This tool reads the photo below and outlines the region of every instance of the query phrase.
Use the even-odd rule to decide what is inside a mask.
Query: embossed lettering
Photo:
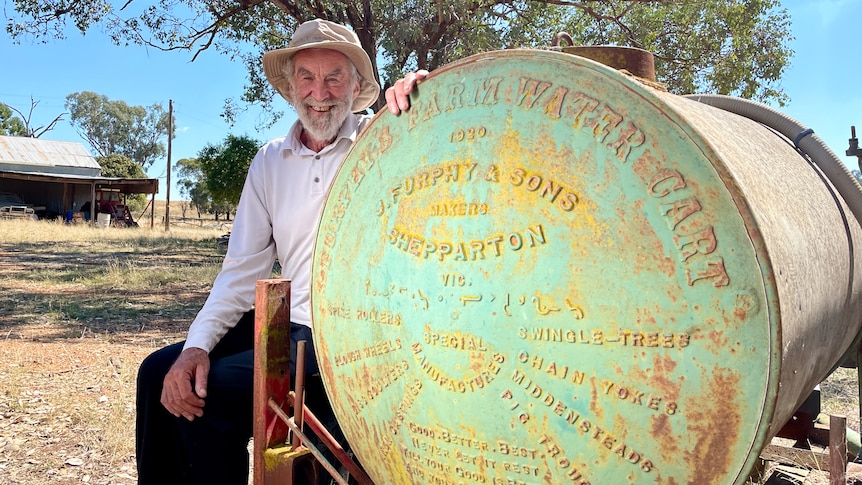
[[[561,111],[568,89],[562,86],[558,86],[555,90],[550,99],[545,103],[544,108],[545,113],[550,117],[555,120],[559,119],[561,116]]]
[[[621,386],[609,380],[601,380],[601,387],[603,394],[610,397],[615,397],[620,400],[639,406],[644,406],[644,398],[647,396],[645,392],[638,390],[631,386]],[[655,411],[661,411],[660,404],[664,397],[650,394],[646,401],[646,407]],[[669,415],[674,415],[677,411],[677,403],[668,399],[662,411]]]
[[[613,150],[620,161],[626,163],[632,151],[632,149],[643,145],[646,140],[645,136],[637,126],[633,123],[629,122],[624,129],[620,131],[617,139],[606,145]]]
[[[693,286],[697,281],[704,280],[711,280],[715,287],[721,287],[729,285],[730,281],[724,266],[723,259],[719,257],[691,266],[696,266],[686,270],[688,285]]]
[[[493,105],[498,102],[497,95],[499,85],[503,78],[499,77],[493,77],[482,81],[482,83],[477,85],[473,101],[473,105]]]
[[[675,191],[685,188],[686,184],[682,176],[678,171],[667,169],[660,169],[647,183],[647,191],[654,197],[664,197]]]
[[[585,126],[592,128],[592,132],[598,141],[602,142],[613,129],[623,120],[622,116],[615,112],[607,105],[603,104],[601,109],[595,116],[585,120]]]
[[[552,84],[548,82],[522,77],[520,80],[519,89],[517,95],[517,99],[515,104],[524,106],[529,109],[533,107],[534,104],[541,96]]]
[[[527,172],[525,168],[515,168],[512,172],[509,179],[511,184],[517,187],[522,187],[531,192],[535,193],[541,198],[547,199],[551,203],[556,205],[566,212],[572,211],[578,202],[578,198],[577,194],[563,186],[563,185],[553,180],[543,178],[540,174]],[[561,194],[564,195],[558,200]]]
[[[646,333],[624,329],[618,330],[614,333],[606,332],[601,329],[585,330],[574,330],[561,328],[535,327],[529,329],[522,327],[518,330],[519,339],[528,340],[580,344],[598,345],[617,344],[625,346],[643,347],[684,348],[690,344],[690,335],[683,333],[670,333],[656,332]],[[703,275],[702,277],[715,277],[717,271]]]
[[[584,113],[585,114],[594,112],[599,103],[599,101],[588,96],[582,92],[578,92],[572,97],[574,98],[571,104],[566,109],[566,113],[568,117],[572,118],[572,125],[574,128],[578,128],[582,125]]]
[[[484,260],[488,255],[500,258],[504,253],[503,249],[507,248],[512,251],[517,251],[526,248],[534,248],[548,243],[542,224],[538,224],[525,229],[525,233],[515,232],[509,234],[507,238],[497,234],[489,236],[483,240],[462,241],[456,242],[444,241],[430,241],[418,235],[410,234],[402,231],[396,227],[392,229],[387,237],[387,241],[398,249],[422,259],[428,259],[434,254],[439,261],[444,261],[451,256],[454,261],[471,261]],[[508,245],[502,243],[507,240]]]
[[[671,230],[676,230],[681,222],[690,216],[702,210],[700,202],[694,197],[684,199],[668,204],[661,205],[661,210],[665,217]]]
[[[702,280],[711,280],[716,288],[729,285],[730,279],[726,272],[722,257],[714,254],[718,249],[718,243],[713,226],[704,221],[705,216],[700,201],[691,195],[683,196],[687,185],[683,176],[678,171],[662,167],[662,161],[652,154],[650,150],[646,150],[633,164],[633,170],[645,183],[648,194],[655,198],[661,199],[676,194],[684,197],[660,205],[659,208],[669,228],[674,232],[673,237],[674,245],[680,261],[684,263],[687,282],[690,287]],[[666,346],[664,340],[661,345]]]
[[[686,261],[693,256],[697,254],[707,255],[715,251],[717,244],[712,225],[694,234],[674,236],[674,241],[677,247],[680,251],[680,255],[683,261]]]

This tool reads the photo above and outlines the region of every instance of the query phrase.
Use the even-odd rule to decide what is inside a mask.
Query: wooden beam
[[[830,461],[828,452],[822,452],[814,450],[797,448],[786,446],[772,444],[768,444],[763,450],[760,455],[763,460],[780,463],[814,470],[829,471]]]

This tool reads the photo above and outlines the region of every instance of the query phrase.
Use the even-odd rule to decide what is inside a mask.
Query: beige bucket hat
[[[316,19],[301,24],[296,30],[288,47],[267,52],[263,55],[263,65],[265,76],[270,83],[289,103],[294,104],[290,94],[290,78],[284,74],[284,66],[298,51],[315,48],[335,50],[342,53],[352,61],[361,77],[360,91],[353,103],[352,112],[358,112],[366,109],[378,100],[380,88],[376,82],[373,68],[370,59],[362,48],[358,38],[353,31],[342,25],[324,20]]]

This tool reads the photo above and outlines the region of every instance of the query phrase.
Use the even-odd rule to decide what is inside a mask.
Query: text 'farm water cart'
[[[809,395],[854,346],[862,321],[862,229],[855,214],[862,205],[858,184],[811,131],[765,107],[730,97],[671,95],[653,80],[647,52],[558,48],[553,50],[506,50],[473,56],[434,71],[412,97],[412,108],[401,115],[379,114],[356,142],[339,171],[324,208],[314,251],[311,300],[316,350],[326,390],[353,452],[370,480],[378,484],[744,484],[763,450]],[[288,400],[281,359],[286,352],[264,320],[258,329],[257,414],[261,430],[286,429],[274,409]],[[255,482],[265,483],[292,458],[279,461],[279,441],[255,436]],[[586,57],[603,57],[619,70]]]

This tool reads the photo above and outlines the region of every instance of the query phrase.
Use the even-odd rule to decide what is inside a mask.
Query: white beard
[[[329,100],[322,102],[315,101],[311,96],[297,102],[296,111],[303,127],[314,140],[322,142],[329,141],[335,138],[339,131],[341,126],[349,114],[352,100],[346,99]],[[318,112],[313,108],[328,110],[324,113]]]

